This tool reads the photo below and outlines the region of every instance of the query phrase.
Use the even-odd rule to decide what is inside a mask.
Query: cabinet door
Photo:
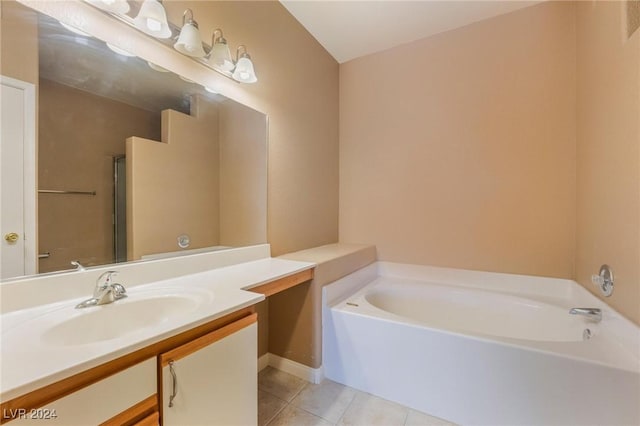
[[[161,410],[162,422],[164,426],[229,425],[240,425],[244,426],[257,424],[257,332],[256,315],[253,314],[159,356],[159,360],[162,371],[162,406]]]

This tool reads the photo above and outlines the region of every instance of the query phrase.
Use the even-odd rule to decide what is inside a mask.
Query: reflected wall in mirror
[[[71,260],[79,260],[85,267],[122,261],[171,256],[204,249],[209,250],[266,243],[266,189],[267,121],[265,115],[205,89],[142,59],[113,52],[100,40],[71,32],[53,19],[39,13],[36,21],[38,37],[38,220],[38,269],[39,273],[70,269]],[[10,5],[34,13],[18,3]]]

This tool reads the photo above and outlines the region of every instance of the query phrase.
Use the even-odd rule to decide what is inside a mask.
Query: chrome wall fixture
[[[600,269],[597,275],[592,275],[592,280],[593,284],[597,286],[605,297],[609,297],[612,293],[614,288],[614,277],[612,269],[609,265],[603,264]]]
[[[210,65],[216,69],[223,72],[228,73],[233,71],[235,67],[235,64],[232,58],[228,44],[224,37],[221,29],[215,29],[212,36],[211,51],[208,60]]]
[[[183,24],[177,41],[174,45],[174,48],[179,52],[188,56],[199,58],[206,56],[204,49],[197,22],[193,18],[193,13],[191,9],[186,9],[183,14]],[[187,15],[191,16],[187,20]]]
[[[257,76],[255,72],[254,65],[245,45],[238,45],[235,62],[231,55],[229,46],[220,28],[214,28],[210,46],[203,42],[198,24],[191,9],[186,9],[183,14],[182,26],[178,28],[167,20],[166,12],[160,0],[144,0],[136,16],[129,16],[131,6],[127,0],[84,0],[88,3],[103,11],[108,13],[129,25],[165,44],[171,44],[175,50],[240,83],[257,83]]]
[[[246,50],[246,46],[241,45],[237,48],[235,68],[232,75],[233,79],[240,82],[247,83],[255,83],[257,80],[254,70],[253,64],[249,55]]]

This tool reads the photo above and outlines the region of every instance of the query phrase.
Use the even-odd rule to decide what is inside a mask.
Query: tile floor
[[[294,376],[270,367],[259,372],[258,387],[258,426],[327,426],[331,425],[392,426],[450,426],[454,424],[400,405],[325,379],[320,385],[311,384]]]

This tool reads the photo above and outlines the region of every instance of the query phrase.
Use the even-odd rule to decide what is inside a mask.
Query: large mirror
[[[90,36],[74,33],[46,15],[38,14],[36,22],[38,35],[37,190],[37,272],[43,273],[70,269],[72,260],[91,266],[266,243],[266,208],[267,120],[265,115],[220,95],[143,59],[111,50],[105,43]],[[19,4],[11,4],[15,7],[34,12]]]

